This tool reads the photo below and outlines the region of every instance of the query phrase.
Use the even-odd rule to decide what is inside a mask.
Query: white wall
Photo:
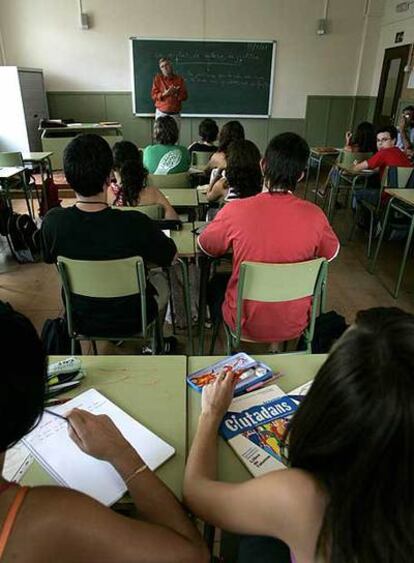
[[[182,38],[273,39],[278,41],[273,110],[273,116],[299,118],[305,116],[306,98],[309,94],[338,95],[371,94],[375,67],[364,62],[368,60],[364,53],[376,53],[379,34],[380,16],[370,18],[363,51],[361,56],[361,43],[364,33],[364,11],[366,0],[329,0],[330,33],[322,38],[316,35],[317,19],[322,17],[325,0],[199,0],[83,0],[83,9],[91,16],[92,28],[88,31],[79,30],[78,0],[0,0],[0,31],[3,37],[6,64],[44,69],[47,91],[115,91],[130,90],[129,36]],[[383,0],[371,0],[375,6],[382,6]]]

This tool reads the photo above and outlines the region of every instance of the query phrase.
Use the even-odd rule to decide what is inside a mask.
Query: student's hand
[[[69,421],[69,435],[79,448],[86,453],[96,458],[104,460],[112,463],[118,458],[124,455],[125,451],[132,449],[129,443],[123,436],[109,417],[105,415],[95,415],[80,409],[74,409],[66,415]]]
[[[351,131],[347,131],[345,134],[345,138],[346,142],[347,145],[351,144],[352,137],[352,133]]]
[[[233,398],[234,390],[237,380],[233,375],[232,372],[222,372],[216,377],[215,381],[203,387],[202,394],[201,407],[202,415],[212,417],[216,422],[220,422],[223,417],[226,413]]]
[[[404,114],[403,113],[400,117],[399,122],[399,129],[403,131],[406,129],[407,125],[407,119],[406,119]]]

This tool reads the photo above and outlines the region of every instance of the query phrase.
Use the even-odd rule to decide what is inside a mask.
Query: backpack
[[[316,318],[315,325],[314,336],[312,342],[312,354],[321,354],[328,353],[335,341],[339,339],[348,327],[344,317],[335,311],[330,311],[320,315]],[[297,349],[301,351],[305,349],[303,336],[299,341]]]
[[[7,222],[7,233],[11,249],[14,256],[19,263],[35,262],[39,258],[40,250],[36,242],[38,240],[36,236],[38,232],[38,228],[32,218],[27,214],[19,214],[12,211]]]
[[[42,192],[40,203],[39,212],[39,217],[44,217],[49,209],[56,207],[60,207],[61,201],[62,201],[59,197],[59,193],[57,185],[54,182],[52,177],[45,178],[45,184],[46,202],[44,197],[44,193]]]
[[[66,321],[63,317],[59,317],[54,319],[47,319],[42,327],[41,337],[45,350],[48,355],[71,355],[71,340],[68,333]],[[77,340],[75,347],[75,354],[80,355],[82,354],[80,344]]]

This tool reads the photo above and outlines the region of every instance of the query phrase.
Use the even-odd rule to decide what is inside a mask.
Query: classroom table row
[[[152,356],[82,356],[81,360],[87,375],[76,390],[65,393],[65,397],[71,397],[91,388],[95,388],[125,411],[175,448],[176,454],[155,472],[161,479],[181,500],[184,470],[187,457],[197,426],[200,409],[200,394],[185,383],[187,374],[216,362],[220,357]],[[327,356],[321,355],[286,354],[288,355],[259,355],[255,357],[269,365],[274,372],[280,372],[281,376],[276,383],[286,392],[313,379]],[[224,440],[219,438],[218,479],[235,483],[251,478],[247,470]],[[22,482],[31,486],[55,484],[54,479],[40,467],[37,462],[33,463],[23,478]],[[50,357],[50,362],[60,361],[64,357]]]

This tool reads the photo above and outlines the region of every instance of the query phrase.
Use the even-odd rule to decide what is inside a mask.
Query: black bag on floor
[[[42,330],[41,337],[45,350],[48,355],[71,355],[71,340],[68,333],[66,322],[64,318],[59,317],[54,319],[47,319],[44,324]],[[81,355],[81,350],[80,343],[76,342],[75,352],[77,355]]]
[[[316,318],[314,335],[312,343],[312,353],[317,354],[328,353],[335,341],[339,339],[348,327],[344,317],[335,311],[331,311],[322,314]],[[304,340],[303,335],[298,342],[298,351],[305,349]]]

